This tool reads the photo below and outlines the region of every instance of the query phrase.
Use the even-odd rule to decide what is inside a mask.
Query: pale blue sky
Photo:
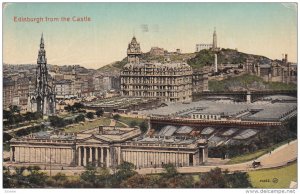
[[[88,67],[97,68],[125,57],[127,45],[134,33],[140,43],[143,52],[148,52],[152,46],[160,46],[172,52],[178,47],[184,52],[194,52],[196,43],[212,43],[213,28],[217,27],[218,45],[225,48],[236,48],[240,51],[264,55],[271,58],[281,58],[282,53],[287,53],[291,61],[297,61],[297,5],[276,3],[9,3],[3,11],[3,33],[4,63],[36,63],[39,42],[41,33],[44,32],[48,63],[61,65],[66,64],[78,64]],[[91,18],[92,22],[64,22],[22,23],[13,21],[13,16],[22,17],[59,17],[87,16]],[[147,25],[148,31],[141,27]]]

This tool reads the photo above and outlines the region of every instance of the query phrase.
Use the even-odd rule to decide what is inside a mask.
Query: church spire
[[[40,48],[44,48],[44,43],[43,34],[42,32],[40,43]]]

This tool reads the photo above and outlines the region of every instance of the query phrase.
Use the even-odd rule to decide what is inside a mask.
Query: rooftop
[[[297,102],[294,97],[292,97],[281,95],[275,95],[263,98],[262,101],[258,101],[254,103],[239,102],[218,100],[214,99],[210,100],[207,99],[194,102],[186,103],[165,103],[167,106],[156,108],[156,109],[140,111],[139,113],[145,115],[151,116],[181,118],[188,118],[192,119],[192,114],[215,115],[220,115],[224,118],[231,119],[251,120],[264,121],[279,121],[286,116],[294,113],[297,109]]]

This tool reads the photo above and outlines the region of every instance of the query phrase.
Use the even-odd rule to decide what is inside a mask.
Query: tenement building
[[[10,154],[10,162],[15,163],[19,163],[41,165],[78,166],[85,166],[89,164],[96,166],[100,166],[113,167],[120,164],[125,161],[133,163],[137,168],[150,167],[162,167],[163,164],[171,163],[177,166],[194,166],[203,164],[207,159],[207,144],[206,140],[200,139],[175,136],[168,136],[168,134],[161,134],[158,136],[141,136],[141,132],[139,128],[122,128],[99,126],[98,128],[90,129],[77,133],[62,133],[40,132],[22,137],[14,138],[10,141],[11,145]]]
[[[121,88],[123,96],[132,97],[136,97],[157,98],[168,102],[191,101],[192,97],[192,74],[193,76],[192,68],[186,63],[168,63],[146,62],[141,62],[140,58],[141,54],[140,48],[140,44],[136,42],[136,38],[134,36],[131,42],[128,47],[127,53],[128,57],[128,62],[123,68],[121,72]]]

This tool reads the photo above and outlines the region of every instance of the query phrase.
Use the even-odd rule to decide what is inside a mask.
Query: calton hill
[[[173,62],[185,62],[191,66],[195,71],[201,70],[205,68],[213,66],[214,62],[214,54],[216,53],[218,56],[218,64],[227,64],[236,65],[242,68],[242,64],[246,63],[246,60],[251,58],[255,63],[264,64],[269,64],[273,62],[281,63],[281,60],[273,60],[261,55],[256,55],[244,53],[234,49],[227,49],[223,48],[218,51],[214,51],[210,49],[205,49],[195,53],[171,53],[164,56],[160,55],[156,56],[151,55],[150,52],[142,53],[141,57],[141,61],[147,61],[166,62],[166,59]],[[254,75],[233,73],[222,80],[212,80],[214,79],[208,81],[210,91],[227,91],[250,90],[297,90],[297,85],[293,83],[272,82],[268,82],[264,81],[261,77]],[[120,61],[117,61],[102,67],[96,70],[102,72],[116,72],[120,71],[125,64],[127,64],[127,57],[126,57]]]

